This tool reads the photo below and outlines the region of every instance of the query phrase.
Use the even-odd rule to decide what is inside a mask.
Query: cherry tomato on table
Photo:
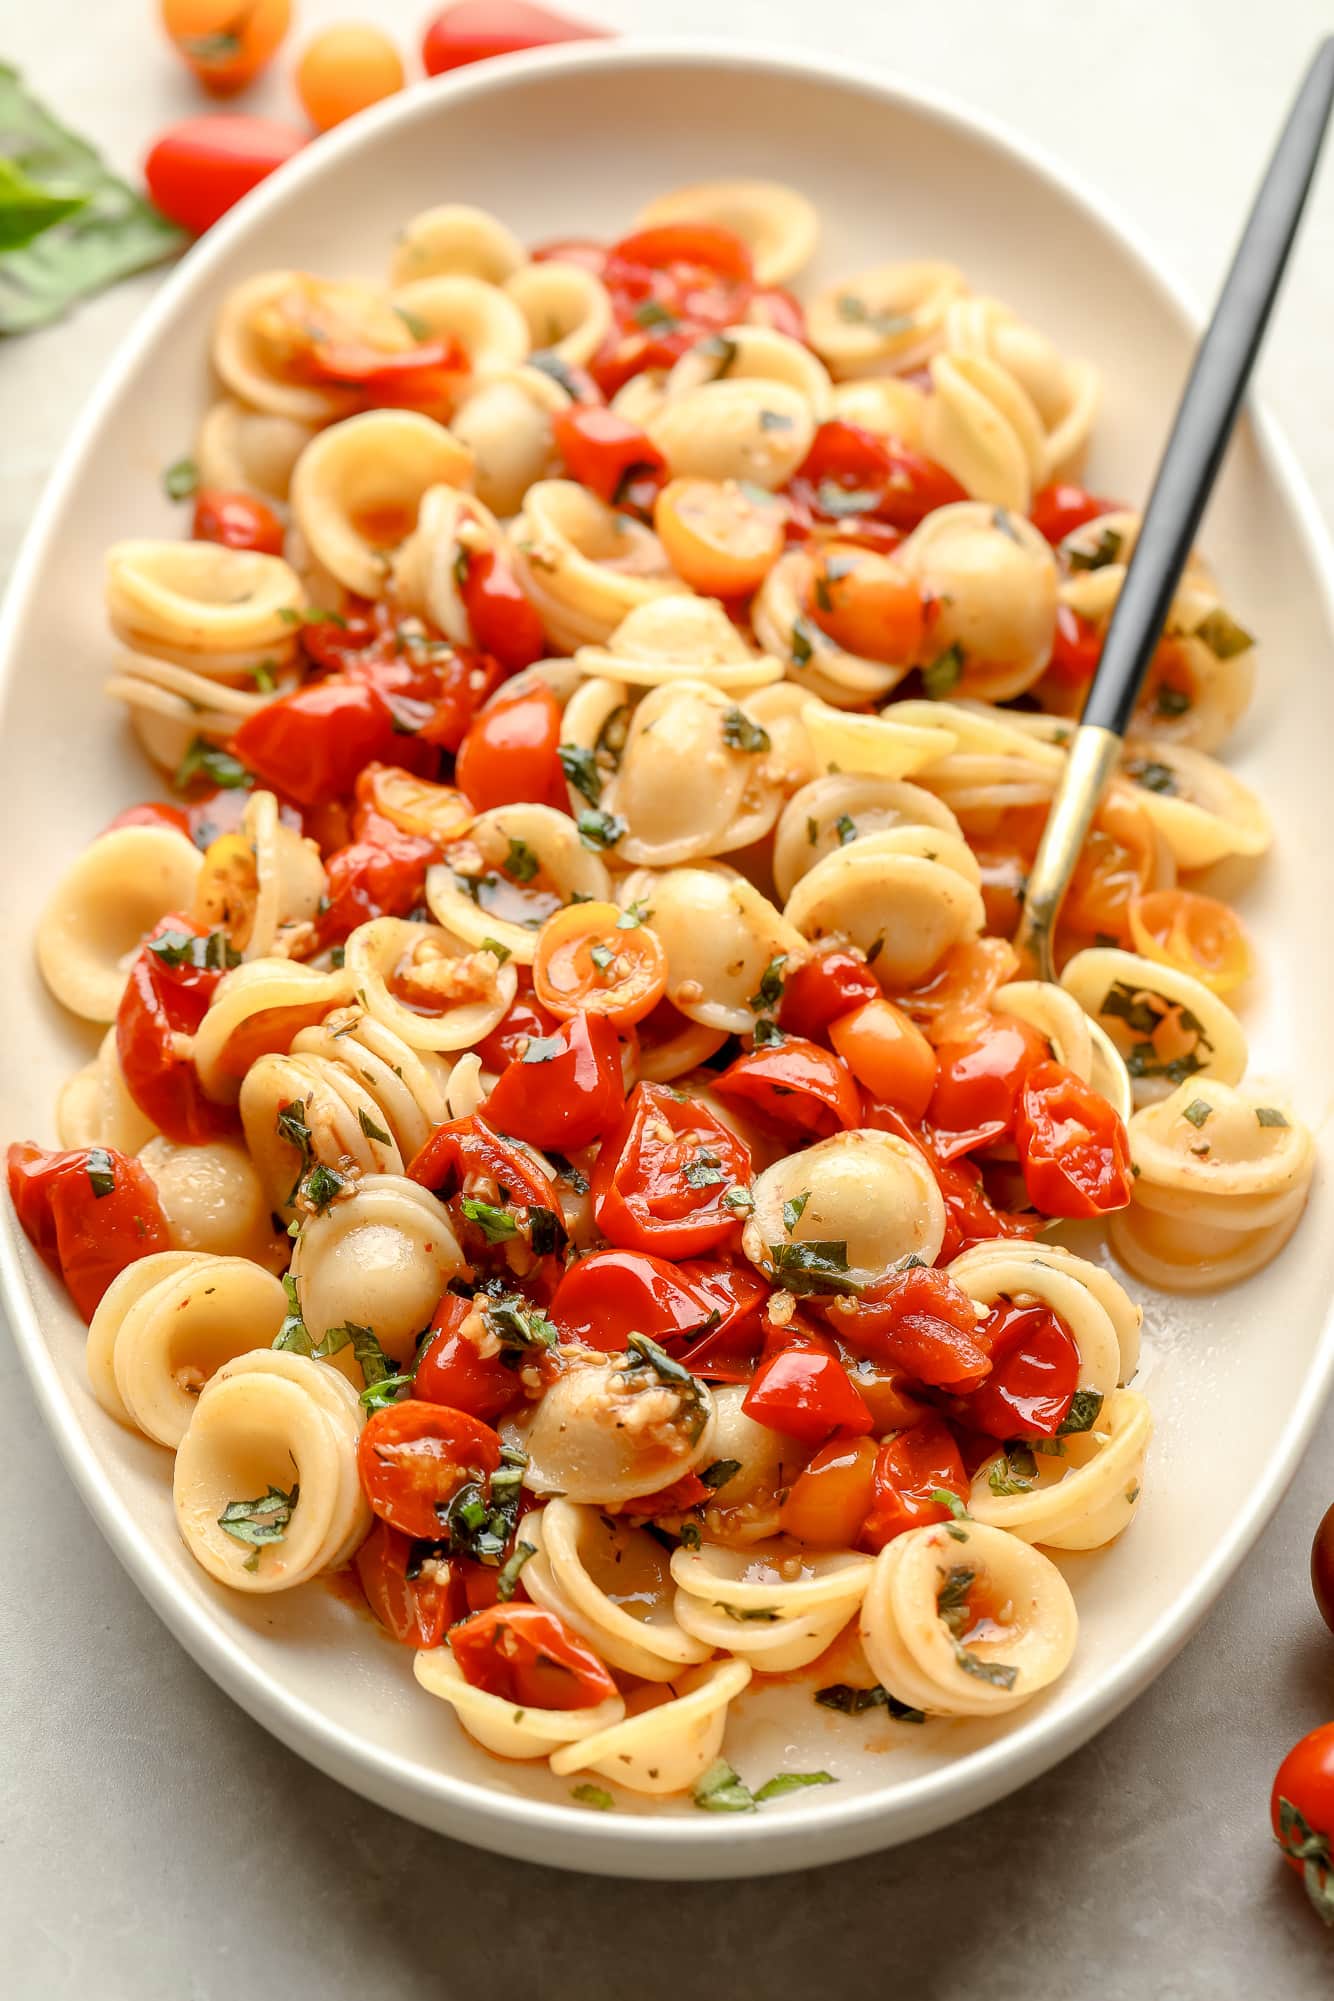
[[[192,233],[203,233],[234,204],[305,145],[307,136],[274,120],[236,114],[213,114],[182,121],[159,136],[146,158],[144,170],[149,195],[165,216]]]
[[[633,1025],[648,1015],[664,996],[668,970],[666,956],[656,934],[644,924],[623,926],[621,910],[614,904],[596,901],[564,907],[546,920],[537,938],[533,968],[534,991],[539,1002],[553,1014],[566,1019],[580,1012],[601,1014],[620,1027]]]
[[[930,1412],[913,1425],[881,1444],[875,1464],[873,1500],[861,1533],[861,1547],[873,1552],[909,1530],[949,1520],[955,1510],[934,1496],[949,1493],[965,1504],[971,1489],[957,1444],[942,1419]]]
[[[1334,1723],[1328,1723],[1311,1732],[1297,1744],[1280,1765],[1271,1794],[1271,1825],[1289,1867],[1301,1875],[1311,1904],[1327,1926],[1334,1926]]]
[[[317,131],[324,132],[360,111],[402,89],[405,79],[403,62],[393,41],[379,29],[366,23],[343,22],[321,31],[308,42],[298,60],[294,80],[298,98]]]
[[[773,1125],[813,1138],[823,1138],[858,1125],[860,1107],[858,1090],[844,1062],[817,1044],[794,1035],[743,1054],[713,1080],[712,1088],[723,1098],[738,1098]]]
[[[593,1209],[599,1228],[614,1245],[673,1257],[694,1255],[719,1245],[738,1228],[739,1214],[726,1200],[729,1189],[750,1183],[750,1150],[702,1104],[683,1099],[666,1087],[640,1082],[631,1094],[620,1122],[604,1139],[592,1175]]]
[[[553,1148],[568,1155],[608,1132],[621,1117],[625,1104],[621,1042],[610,1019],[590,1010],[560,1024],[552,1036],[533,1041],[503,1072],[482,1109],[490,1125],[542,1149]]]
[[[366,1424],[358,1444],[358,1472],[366,1499],[377,1516],[410,1537],[428,1539],[441,1536],[443,1513],[459,1488],[472,1480],[496,1472],[501,1464],[500,1441],[491,1428],[465,1413],[413,1398],[376,1411]]]
[[[227,966],[238,962],[223,931],[207,934],[187,917],[163,917],[134,958],[116,1016],[116,1050],[128,1091],[137,1106],[167,1137],[179,1143],[199,1144],[235,1129],[236,1112],[205,1097],[188,1050],[180,1041],[195,1034]]]
[[[90,1320],[105,1291],[121,1270],[141,1257],[170,1248],[171,1241],[155,1187],[144,1167],[113,1149],[96,1148],[49,1152],[28,1141],[7,1148],[8,1189],[19,1221],[43,1261],[63,1279],[84,1320]]]
[[[284,528],[279,518],[267,504],[252,495],[215,489],[200,489],[196,495],[192,525],[193,539],[207,541],[231,548],[281,556],[284,544]]]
[[[580,39],[605,38],[609,31],[578,22],[525,0],[457,0],[429,23],[422,41],[422,61],[427,74],[432,76],[494,56]]]
[[[453,1629],[448,1637],[452,1653],[468,1683],[519,1708],[538,1710],[570,1710],[593,1707],[617,1693],[616,1685],[606,1667],[588,1645],[561,1618],[534,1605],[509,1604],[479,1612]]]
[[[378,1518],[356,1553],[354,1564],[366,1599],[377,1620],[396,1640],[419,1649],[441,1646],[449,1627],[463,1615],[466,1605],[453,1562],[424,1552],[413,1539]]]
[[[201,85],[214,96],[226,96],[245,88],[267,65],[288,31],[291,19],[291,0],[160,0],[163,25],[172,42]]]
[[[1132,1191],[1130,1148],[1126,1127],[1111,1104],[1066,1068],[1052,1061],[1036,1065],[1024,1079],[1014,1132],[1028,1197],[1043,1215],[1055,1217],[1096,1217],[1128,1206]]]

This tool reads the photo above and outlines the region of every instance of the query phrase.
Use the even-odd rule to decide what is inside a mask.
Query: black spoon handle
[[[1081,721],[1121,734],[1125,732],[1235,422],[1309,193],[1334,100],[1334,36],[1318,47],[1274,152],[1193,367],[1155,479],[1135,549],[1114,610]]]

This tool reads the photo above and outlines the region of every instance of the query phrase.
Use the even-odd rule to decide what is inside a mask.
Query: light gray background
[[[6,1541],[0,1623],[0,1992],[18,2001],[242,1997],[539,1996],[545,2001],[738,1997],[1069,1997],[1116,2001],[1300,2001],[1332,1991],[1334,1949],[1267,1841],[1267,1798],[1274,1767],[1294,1740],[1334,1713],[1334,1642],[1318,1622],[1305,1578],[1309,1536],[1334,1491],[1334,1422],[1328,1414],[1279,1515],[1197,1639],[1131,1711],[1053,1773],[979,1817],[906,1850],[767,1883],[655,1887],[564,1876],[478,1854],[389,1817],[298,1762],[219,1694],[146,1609],[87,1519],[48,1442],[6,1332],[0,1335],[0,1481]],[[1301,61],[1334,19],[1314,0],[873,0],[602,0],[599,18],[622,29],[776,39],[860,56],[1023,127],[1130,215],[1202,300],[1210,298]],[[50,105],[130,170],[157,127],[199,104],[157,35],[150,0],[0,0],[0,58],[18,62]],[[110,349],[149,296],[153,279],[124,286],[55,327],[0,351],[0,573],[8,566],[53,457]],[[1262,390],[1291,436],[1328,516],[1334,512],[1334,158],[1328,163],[1262,373]],[[413,38],[430,0],[303,0],[301,24],[360,14]],[[290,113],[281,75],[246,105]]]

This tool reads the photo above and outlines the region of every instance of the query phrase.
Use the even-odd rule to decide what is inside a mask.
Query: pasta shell
[[[397,552],[392,565],[391,593],[397,603],[427,619],[457,646],[472,645],[474,637],[460,587],[460,574],[474,555],[499,552],[503,545],[503,532],[491,511],[474,495],[447,485],[431,487],[422,497],[415,528]]]
[[[784,809],[776,831],[773,855],[774,880],[779,893],[789,898],[797,881],[825,856],[859,836],[905,826],[935,828],[962,841],[962,831],[952,812],[931,793],[920,786],[898,780],[839,772],[817,777],[794,794]]]
[[[526,321],[518,306],[500,287],[470,275],[452,273],[418,280],[396,288],[391,296],[393,307],[421,326],[423,339],[453,342],[464,351],[472,374],[481,375],[521,363],[529,352],[530,342]]]
[[[1118,1386],[1132,1381],[1138,1369],[1143,1311],[1111,1272],[1053,1242],[1030,1243],[997,1239],[972,1244],[952,1263],[951,1274],[965,1291],[971,1291],[971,1279],[998,1264],[1009,1270],[1012,1282],[1016,1263],[1045,1266],[1069,1277],[1089,1292],[1110,1320],[1116,1337],[1119,1355]]]
[[[605,643],[628,613],[649,599],[680,590],[656,536],[648,528],[611,508],[581,486],[569,480],[545,480],[531,486],[510,532],[510,548],[518,578],[555,645],[572,652],[581,645]]]
[[[291,482],[294,520],[317,558],[344,587],[367,598],[383,594],[392,553],[412,534],[424,496],[435,485],[468,485],[472,470],[470,455],[443,425],[415,411],[380,409],[350,417],[320,433],[299,457]]]
[[[1130,1118],[1133,1107],[1130,1080],[1119,1052],[1097,1020],[1087,1015],[1070,993],[1048,981],[1010,982],[998,988],[992,1000],[996,1010],[1026,1021],[1049,1041],[1054,1059],[1106,1098],[1124,1121]]]
[[[767,652],[784,663],[786,673],[811,695],[840,708],[860,708],[884,698],[909,671],[911,663],[889,665],[847,652],[828,637],[807,612],[814,596],[815,570],[811,557],[802,547],[792,547],[772,566],[751,603],[751,621],[755,635]]]
[[[934,393],[926,400],[921,431],[928,455],[952,474],[971,497],[1025,515],[1046,468],[1046,443],[1039,415],[1021,385],[988,358],[943,353],[932,360],[930,370]]]
[[[470,1047],[488,1037],[512,1005],[517,989],[517,968],[486,950],[468,952],[452,934],[437,927],[384,916],[356,928],[347,939],[345,961],[364,1009],[415,1049],[451,1051]],[[388,984],[393,979],[410,982],[411,1002],[397,997]]]
[[[172,660],[210,678],[242,675],[265,663],[278,670],[293,656],[304,596],[299,579],[283,558],[227,548],[210,542],[157,542],[142,540],[113,544],[106,557],[106,605],[113,631],[134,651]]]
[[[879,265],[818,293],[807,308],[807,330],[812,345],[837,379],[911,372],[928,359],[941,345],[944,317],[950,302],[967,291],[963,274],[948,263],[919,262]]]
[[[234,397],[223,396],[210,405],[196,437],[195,454],[201,487],[226,492],[247,491],[269,502],[284,503],[288,497],[292,472],[301,451],[315,434],[315,424],[250,408]]]
[[[994,299],[971,297],[952,303],[945,317],[944,340],[948,354],[987,360],[1005,372],[1035,412],[1043,431],[1043,464],[1036,476],[1040,481],[1069,481],[1080,476],[1099,401],[1100,381],[1098,372],[1089,362],[1065,359],[1051,341]]]
[[[763,287],[787,284],[813,256],[819,233],[818,211],[808,197],[783,184],[771,181],[737,179],[695,183],[657,198],[640,212],[635,226],[640,229],[694,221],[716,224],[739,236],[750,252],[756,282]]]
[[[656,1795],[687,1790],[714,1762],[721,1747],[728,1704],[749,1682],[752,1671],[746,1662],[733,1658],[704,1665],[679,1678],[674,1698],[550,1754],[551,1769],[561,1778],[586,1769],[595,1771],[634,1791]]]
[[[1267,809],[1254,791],[1219,762],[1184,744],[1145,737],[1138,739],[1124,761],[1123,773],[1133,783],[1136,798],[1164,837],[1180,869],[1193,870],[1207,867],[1229,855],[1257,856],[1269,849],[1273,832]]]
[[[262,1051],[286,1052],[298,1030],[315,1025],[352,997],[353,980],[345,968],[324,971],[307,964],[283,958],[255,958],[223,975],[193,1040],[193,1059],[202,1090],[216,1102],[234,1102],[239,1094],[241,1080],[254,1057]]]
[[[1214,1077],[1227,1084],[1239,1083],[1247,1062],[1247,1045],[1240,1023],[1219,997],[1187,973],[1114,948],[1092,948],[1073,955],[1061,973],[1060,983],[1107,1035],[1126,1066],[1137,1106],[1166,1096],[1183,1077]]]
[[[442,204],[413,215],[398,234],[391,260],[389,282],[399,288],[423,279],[459,275],[472,277],[493,285],[501,285],[527,262],[527,254],[520,240],[490,212],[465,204]]]
[[[1033,1484],[1024,1491],[1012,1492],[1014,1470],[1004,1452],[983,1463],[974,1474],[968,1508],[972,1518],[1034,1544],[1069,1550],[1085,1550],[1105,1546],[1128,1526],[1141,1496],[1146,1454],[1153,1429],[1148,1401],[1133,1392],[1119,1389],[1107,1401],[1094,1428],[1059,1440],[1061,1454],[1035,1452]]]
[[[490,939],[506,948],[518,964],[532,964],[540,924],[555,910],[578,896],[599,902],[609,899],[610,878],[599,856],[582,843],[576,823],[565,814],[545,805],[519,803],[485,812],[474,821],[464,853],[427,871],[426,901],[443,929],[477,951]]]
[[[647,423],[648,434],[665,459],[672,477],[694,476],[718,480],[743,480],[772,491],[783,485],[808,455],[817,423],[806,393],[777,380],[734,380],[729,377],[677,393],[669,392],[660,410]]]
[[[475,493],[484,505],[500,516],[511,517],[521,509],[528,487],[557,475],[563,465],[554,443],[552,418],[573,401],[569,394],[547,371],[524,363],[508,370],[496,371],[465,386],[450,422],[454,437],[473,456]]]
[[[1019,514],[970,500],[934,510],[896,552],[899,564],[940,607],[932,628],[932,642],[943,656],[956,648],[962,663],[958,692],[990,701],[1011,700],[1038,680],[1050,657],[1056,619],[1058,575],[1052,551],[1037,530]]]
[[[569,366],[584,367],[591,361],[612,326],[612,302],[604,285],[584,267],[551,259],[528,263],[507,279],[505,292],[523,314],[532,348],[550,352]]]
[[[782,666],[772,658],[753,655],[719,601],[684,593],[659,596],[633,609],[615,629],[606,646],[583,646],[576,655],[576,665],[587,674],[634,686],[656,687],[678,680],[706,681],[716,688],[735,693],[756,690],[781,680]]]
[[[890,375],[836,383],[831,392],[830,415],[834,418],[895,440],[911,449],[923,449],[926,399],[918,385]]]
[[[695,867],[667,869],[654,883],[652,895],[653,927],[668,959],[667,997],[681,1013],[708,1028],[731,1034],[750,1032],[756,1018],[750,1002],[771,959],[802,949],[801,934],[750,883],[729,871]]]
[[[799,879],[785,906],[784,918],[810,942],[833,936],[847,937],[864,951],[882,985],[891,992],[917,985],[935,969],[953,946],[982,932],[984,912],[980,890],[944,860],[885,849],[886,835],[862,836],[827,855]],[[950,836],[936,837],[943,846]]]
[[[1099,1281],[1088,1274],[1098,1270],[1073,1256],[1067,1261],[1048,1260],[1045,1246],[1007,1244],[1005,1254],[998,1250],[972,1260],[968,1251],[948,1267],[949,1275],[975,1300],[988,1308],[1003,1299],[1035,1300],[1045,1304],[1069,1332],[1079,1352],[1078,1388],[1106,1401],[1122,1377],[1122,1354],[1116,1326],[1099,1293]]]
[[[709,1460],[712,1401],[706,1386],[696,1383],[693,1389],[660,1379],[638,1356],[573,1365],[548,1386],[529,1423],[524,1440],[529,1459],[524,1482],[533,1491],[612,1506],[658,1491]]]
[[[61,1089],[57,1105],[57,1135],[61,1148],[107,1147],[128,1155],[138,1154],[158,1131],[130,1096],[119,1060],[115,1025],[105,1033],[95,1058],[72,1076]]]
[[[781,795],[767,780],[764,733],[739,703],[706,682],[678,680],[651,690],[634,712],[619,765],[602,792],[602,807],[627,823],[627,831],[617,842],[618,855],[632,864],[662,867],[730,851],[762,837],[777,818]]]
[[[267,1195],[244,1149],[228,1139],[181,1145],[158,1134],[143,1145],[138,1160],[154,1183],[173,1247],[227,1258],[248,1259],[271,1271],[283,1269],[291,1246],[273,1230]]]
[[[712,1647],[694,1640],[677,1622],[673,1609],[674,1589],[666,1552],[646,1531],[594,1508],[556,1499],[523,1520],[518,1535],[536,1550],[524,1568],[525,1586],[533,1600],[569,1623],[611,1666],[653,1682],[673,1680],[685,1668],[707,1659]]]
[[[410,1363],[420,1331],[429,1325],[449,1281],[467,1268],[445,1206],[420,1185],[395,1175],[370,1175],[316,1214],[305,1218],[293,1249],[291,1274],[297,1285],[304,1323],[317,1344],[334,1328],[352,1325],[371,1328],[385,1353],[398,1363]]]
[[[749,1661],[754,1668],[771,1673],[788,1672],[808,1664],[821,1654],[856,1612],[872,1572],[873,1560],[850,1552],[816,1552],[791,1543],[753,1544],[742,1550],[705,1543],[695,1550],[680,1548],[672,1556],[672,1575],[677,1585],[676,1617],[697,1639]]]
[[[47,902],[37,927],[36,949],[39,968],[50,991],[70,1012],[104,1024],[115,1020],[132,959],[143,940],[166,914],[189,907],[203,858],[187,837],[167,827],[129,826],[109,830],[91,843],[70,865]]]
[[[956,739],[948,729],[900,721],[891,709],[876,716],[845,713],[814,699],[804,707],[801,717],[816,755],[828,769],[890,779],[903,779],[941,759],[953,749]]]
[[[704,337],[686,350],[669,373],[663,391],[669,401],[709,384],[724,380],[783,384],[804,398],[818,424],[830,415],[832,387],[828,372],[806,345],[768,327],[738,324]]]
[[[413,1655],[415,1679],[424,1690],[450,1704],[461,1727],[488,1751],[500,1757],[518,1760],[544,1757],[557,1748],[614,1726],[625,1714],[625,1702],[619,1695],[609,1696],[597,1705],[577,1709],[543,1710],[529,1704],[519,1707],[468,1683],[447,1645]]]
[[[921,1152],[892,1134],[850,1129],[780,1160],[757,1177],[753,1189],[754,1208],[743,1229],[745,1254],[771,1282],[795,1292],[860,1289],[887,1276],[908,1257],[933,1264],[945,1237],[945,1207],[936,1179]],[[795,1223],[788,1227],[786,1216],[792,1204],[801,1204]]]
[[[349,414],[357,405],[357,391],[304,381],[289,367],[285,368],[261,335],[266,315],[294,293],[299,294],[317,283],[296,270],[279,270],[258,274],[228,289],[214,330],[212,362],[225,387],[247,408],[315,428]],[[340,287],[340,294],[350,305],[355,302],[368,312],[379,306],[383,296],[368,287]]]

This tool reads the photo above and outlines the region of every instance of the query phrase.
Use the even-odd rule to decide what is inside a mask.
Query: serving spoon
[[[1122,742],[1235,422],[1297,233],[1334,103],[1334,36],[1320,43],[1289,113],[1190,373],[1142,520],[1141,529],[1110,620],[1100,658],[1027,883],[1015,944],[1027,970],[1048,981],[1055,979],[1052,942],[1055,923],[1096,810],[1121,757]]]

